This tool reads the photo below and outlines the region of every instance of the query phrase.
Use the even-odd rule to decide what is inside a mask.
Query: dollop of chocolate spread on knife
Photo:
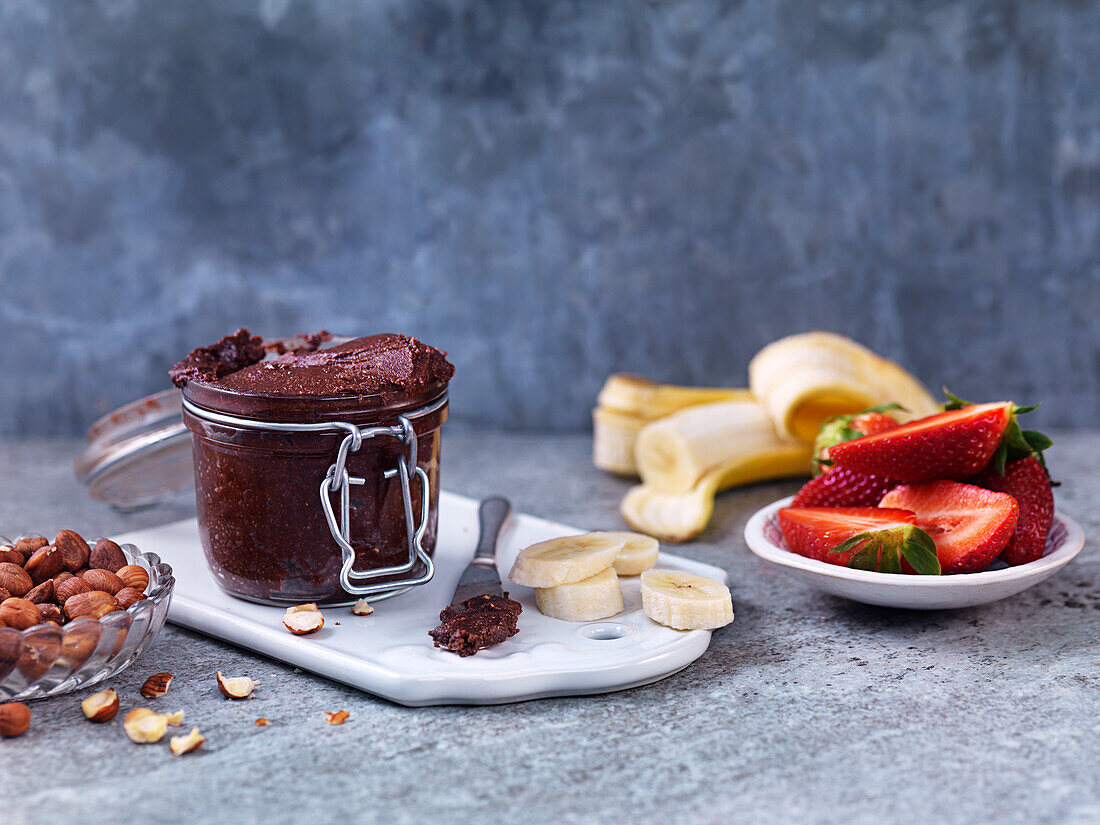
[[[441,624],[429,633],[436,646],[465,657],[502,642],[518,633],[517,621],[522,609],[521,604],[508,598],[506,593],[502,596],[485,594],[468,599],[460,605],[450,605],[440,612]]]

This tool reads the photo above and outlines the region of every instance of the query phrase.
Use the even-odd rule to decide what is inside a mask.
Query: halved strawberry
[[[801,488],[792,501],[791,507],[875,507],[885,493],[897,486],[898,482],[882,478],[878,476],[859,473],[843,467],[830,467],[822,474],[812,479]]]
[[[915,514],[908,510],[867,507],[859,508],[799,508],[790,507],[779,510],[778,517],[780,528],[789,547],[798,554],[837,565],[882,572],[900,573],[905,559],[910,569],[931,574],[940,573],[933,542],[925,532],[914,526]]]
[[[994,455],[1013,416],[1015,406],[1010,402],[999,402],[950,410],[896,427],[887,431],[834,445],[829,451],[829,457],[836,465],[860,472],[906,482],[968,478],[986,466]]]
[[[983,571],[1005,548],[1015,529],[1019,512],[1017,502],[1011,495],[984,489],[978,486],[950,481],[932,482],[900,485],[885,495],[879,505],[884,508],[902,508],[913,511],[916,516],[916,524],[932,536],[943,573],[965,573]]]
[[[1015,498],[1019,507],[1019,515],[1014,532],[1000,556],[1008,565],[1019,565],[1041,558],[1045,550],[1047,533],[1053,520],[1054,506],[1051,481],[1039,457],[1033,455],[1010,462],[1005,466],[1003,475],[997,472],[995,467],[989,466],[973,479],[972,483],[987,489],[1009,494]]]
[[[813,472],[815,476],[819,474],[832,463],[829,459],[828,449],[836,444],[898,427],[898,421],[886,412],[893,410],[902,410],[901,405],[892,403],[871,408],[860,413],[834,416],[822,423],[814,442]]]

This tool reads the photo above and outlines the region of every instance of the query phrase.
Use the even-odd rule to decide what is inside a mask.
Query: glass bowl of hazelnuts
[[[90,542],[72,530],[61,530],[52,541],[42,536],[24,536],[11,541],[0,535],[0,701],[25,700],[57,695],[98,683],[124,670],[153,642],[165,622],[174,583],[172,569],[153,553],[142,553],[137,547],[103,538]]]

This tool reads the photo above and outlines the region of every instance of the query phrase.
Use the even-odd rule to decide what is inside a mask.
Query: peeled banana
[[[660,384],[641,377],[614,373],[607,380],[598,397],[598,405],[593,411],[593,462],[598,468],[620,475],[632,476],[637,474],[634,452],[635,442],[642,428],[652,421],[691,406],[723,400],[750,397],[749,390],[735,389],[686,387]]]
[[[520,551],[508,575],[509,579],[516,584],[536,588],[549,588],[581,581],[594,576],[610,568],[626,543],[625,534],[592,532],[580,535],[557,538],[534,544]]]
[[[768,412],[781,436],[806,441],[813,441],[821,422],[833,415],[857,412],[878,404],[895,401],[906,410],[911,418],[922,417],[938,411],[938,404],[921,383],[896,363],[880,356],[849,338],[829,332],[816,331],[782,338],[763,348],[749,363],[749,383],[751,390]]]
[[[771,420],[763,406],[751,399],[724,401],[690,408],[661,419],[645,427],[639,436],[635,451],[640,474],[644,485],[660,493],[687,493],[709,473],[719,471],[719,483],[729,486],[808,471],[811,450],[807,445],[782,440],[777,434]]]
[[[610,617],[622,612],[624,605],[616,571],[613,567],[583,580],[547,588],[535,588],[536,604],[540,612],[550,617],[568,621],[591,621]]]
[[[678,630],[713,629],[727,625],[734,620],[732,598],[728,587],[718,581],[686,572],[662,569],[653,569],[641,573],[641,593],[643,613],[653,621]]]

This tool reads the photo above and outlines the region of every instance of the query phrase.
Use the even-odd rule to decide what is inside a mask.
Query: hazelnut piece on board
[[[173,755],[182,755],[198,749],[205,742],[205,738],[199,733],[199,729],[195,727],[186,735],[170,737],[170,750]]]
[[[127,735],[133,742],[141,744],[158,742],[165,734],[167,729],[167,720],[165,716],[145,708],[135,708],[128,713],[124,720],[123,726]]]
[[[324,617],[314,602],[287,608],[284,614],[283,624],[288,630],[296,635],[306,635],[320,630],[324,624]]]
[[[246,676],[229,678],[224,677],[219,670],[216,675],[217,684],[220,692],[229,699],[244,699],[249,697],[258,683]]]
[[[166,694],[173,677],[172,673],[163,672],[150,675],[139,690],[142,696],[148,698],[157,698]]]
[[[115,689],[109,688],[90,695],[81,702],[81,709],[88,720],[95,722],[105,722],[111,720],[117,713],[119,709],[119,699]]]

